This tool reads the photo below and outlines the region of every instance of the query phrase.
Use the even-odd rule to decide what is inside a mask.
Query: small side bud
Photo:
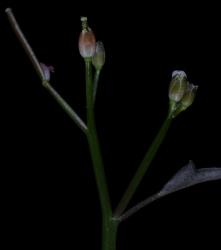
[[[102,42],[100,41],[99,40],[96,44],[96,47],[94,56],[92,58],[92,63],[96,70],[100,71],[102,68],[105,62],[105,50]]]
[[[172,79],[170,83],[169,90],[169,97],[170,101],[177,103],[178,102],[182,99],[185,93],[187,86],[187,77],[185,72],[183,71],[177,71],[177,70],[172,73]]]
[[[187,81],[187,76],[185,72],[183,71],[177,71],[177,70],[172,73],[172,79],[170,83],[169,90],[169,116],[173,118],[174,118],[180,113],[185,110],[190,106],[191,106],[195,98],[196,92],[198,88],[198,86],[191,84]]]
[[[44,80],[46,81],[50,81],[51,74],[49,73],[54,73],[54,67],[52,66],[48,66],[43,63],[40,63],[40,65],[43,71],[44,75]]]
[[[95,52],[96,45],[96,41],[95,36],[92,30],[88,27],[87,18],[85,17],[81,17],[82,25],[82,31],[79,38],[79,49],[80,55],[84,58],[92,58]]]
[[[192,84],[188,84],[187,89],[184,96],[181,101],[181,104],[183,108],[183,110],[187,109],[190,105],[191,106],[195,98],[198,87],[198,86]]]
[[[175,111],[174,113],[173,111],[173,118],[175,117],[183,111],[184,111],[189,107],[191,106],[195,98],[196,92],[198,88],[198,86],[191,84],[188,83],[187,89],[184,96],[178,105],[178,107]]]

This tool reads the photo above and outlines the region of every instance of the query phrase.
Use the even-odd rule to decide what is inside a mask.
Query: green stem
[[[42,82],[43,85],[53,97],[62,108],[75,123],[86,135],[87,131],[87,126],[85,124],[77,114],[70,106],[60,95],[50,84],[49,82],[45,81]]]
[[[97,91],[98,85],[100,74],[100,70],[96,70],[94,78],[93,94],[93,99],[94,103],[95,103]]]
[[[101,207],[102,213],[102,250],[116,250],[116,241],[117,227],[118,223],[112,219],[112,212],[110,200],[104,168],[103,163],[99,142],[96,129],[95,122],[94,114],[93,83],[92,76],[91,59],[85,59],[86,75],[86,88],[87,110],[87,124],[88,130],[87,134],[88,142],[92,160],[94,171],[96,181],[98,190]]]
[[[165,120],[163,124],[153,142],[147,152],[136,172],[124,194],[117,207],[114,214],[114,217],[117,218],[123,213],[133,196],[140,183],[157,152],[166,135],[169,128],[172,120],[171,116],[168,116]]]
[[[102,226],[102,250],[116,250],[117,236],[117,232],[119,223],[120,222],[112,220],[106,221],[108,222],[103,221]]]

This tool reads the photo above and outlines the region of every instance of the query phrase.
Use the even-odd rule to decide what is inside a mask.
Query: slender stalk
[[[80,117],[77,114],[70,106],[60,95],[50,84],[49,82],[45,81],[44,80],[43,85],[53,97],[56,101],[67,114],[75,123],[86,135],[87,132],[87,127]]]
[[[33,50],[29,44],[17,22],[11,9],[7,8],[5,11],[8,17],[10,23],[14,32],[21,44],[29,58],[31,62],[42,82],[42,84],[54,98],[57,102],[63,109],[71,118],[81,130],[85,133],[87,132],[87,128],[85,124],[77,114],[70,106],[58,93],[50,84],[46,79],[44,72],[41,66],[39,61],[36,56]]]
[[[93,94],[93,99],[94,103],[95,103],[97,91],[98,85],[100,74],[100,70],[96,70],[94,78]]]
[[[172,120],[171,116],[167,116],[167,117],[164,122],[153,142],[147,152],[136,172],[124,194],[117,207],[114,214],[114,217],[117,218],[123,213],[133,196],[140,183],[157,152],[161,144],[165,137],[170,125]]]
[[[112,212],[110,200],[104,168],[103,163],[99,142],[96,129],[95,122],[94,114],[93,83],[92,76],[91,59],[87,58],[85,59],[86,77],[86,88],[87,110],[87,124],[88,130],[87,134],[88,142],[92,160],[94,171],[96,181],[98,190],[101,207],[102,213],[102,250],[116,250],[116,238],[118,222],[112,220]]]
[[[17,22],[11,9],[9,8],[8,7],[5,11],[7,15],[12,28],[14,32],[21,44],[25,51],[28,56],[41,80],[45,80],[45,77],[42,69],[40,65],[39,61],[36,56],[33,50],[29,44],[22,31]]]
[[[94,167],[95,177],[97,182],[100,200],[102,208],[102,211],[106,213],[111,214],[111,208],[109,194],[105,175],[104,170],[102,157],[96,129],[94,117],[93,93],[93,86],[92,75],[91,60],[89,59],[85,59],[86,73],[86,88],[87,110],[87,123],[88,131],[87,135],[88,139],[89,147],[92,159],[93,167]]]
[[[113,218],[117,221],[121,222],[125,220],[129,217],[136,213],[137,212],[141,209],[153,202],[157,200],[162,197],[157,193],[140,202],[136,205],[133,207],[129,209],[119,217],[115,219],[116,218]]]

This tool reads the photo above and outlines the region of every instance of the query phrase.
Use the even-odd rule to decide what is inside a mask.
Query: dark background
[[[0,7],[1,103],[1,169],[2,186],[1,204],[3,208],[2,219],[6,222],[3,227],[8,246],[14,245],[29,249],[36,247],[72,249],[78,245],[78,249],[99,249],[100,217],[100,208],[86,138],[53,100],[41,85],[39,80],[27,57],[12,31],[4,12],[5,7],[11,7],[22,29],[40,61],[55,67],[52,84],[57,90],[75,109],[85,120],[85,98],[84,65],[78,51],[78,37],[81,30],[80,16],[88,16],[90,26],[94,31],[98,40],[103,40],[106,50],[106,62],[100,81],[96,106],[96,116],[112,203],[115,207],[166,115],[168,100],[167,93],[172,71],[178,69],[185,70],[190,81],[200,86],[194,105],[174,121],[168,135],[151,167],[134,198],[131,205],[158,191],[171,176],[191,159],[199,167],[221,166],[220,149],[221,134],[220,107],[220,46],[219,29],[220,17],[216,10],[216,6],[186,4],[138,3],[124,4],[92,1],[79,3],[68,1],[1,1]],[[123,223],[119,230],[118,243],[119,249],[147,249],[150,243],[156,248],[163,243],[165,248],[194,245],[199,245],[210,242],[210,250],[217,242],[220,223],[220,208],[221,182],[217,181],[196,186],[169,196],[144,209]]]

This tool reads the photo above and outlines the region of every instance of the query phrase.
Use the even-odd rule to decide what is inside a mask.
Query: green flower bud
[[[183,111],[184,111],[190,106],[191,106],[195,98],[196,92],[198,88],[198,86],[191,84],[188,83],[186,93],[185,91],[184,97],[183,97],[175,110],[175,112],[173,112],[173,118],[175,117]]]
[[[79,38],[79,51],[82,57],[85,58],[92,58],[95,52],[96,45],[96,41],[95,36],[93,32],[88,26],[87,22],[87,18],[86,17],[82,17],[81,19],[82,23],[82,31]]]
[[[94,56],[92,58],[92,63],[94,66],[96,70],[101,70],[105,62],[105,50],[102,42],[100,41],[99,40],[96,44],[96,47]]]
[[[179,71],[175,70],[177,71],[173,71],[172,75],[172,79],[170,83],[169,90],[169,97],[170,101],[177,103],[178,102],[182,99],[185,93],[187,86],[187,77],[185,72],[183,71]]]
[[[191,106],[195,98],[196,92],[198,88],[198,86],[192,84],[188,84],[187,89],[182,99],[181,98],[181,103],[183,110],[187,109],[190,105]]]

